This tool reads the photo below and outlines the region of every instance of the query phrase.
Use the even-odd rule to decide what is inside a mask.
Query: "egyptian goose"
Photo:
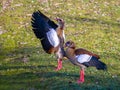
[[[100,58],[98,55],[94,54],[93,53],[82,48],[76,49],[75,48],[75,43],[72,41],[67,41],[65,44],[66,49],[65,52],[67,58],[75,65],[80,66],[81,70],[80,71],[80,77],[78,81],[77,80],[78,84],[81,83],[85,82],[84,81],[84,69],[87,67],[93,66],[97,68],[99,70],[106,70],[107,68],[106,64],[105,64],[102,62],[101,62],[99,58]]]
[[[34,32],[34,33],[36,36],[41,42],[43,48],[46,53],[51,54],[53,53],[56,54],[57,60],[58,60],[58,64],[56,70],[57,71],[61,69],[62,67],[62,59],[64,55],[64,51],[63,46],[65,37],[64,32],[64,21],[62,19],[56,18],[56,20],[58,23],[58,25],[56,24],[46,16],[42,13],[39,11],[35,11],[32,15],[32,19],[31,24],[32,22],[32,29]]]

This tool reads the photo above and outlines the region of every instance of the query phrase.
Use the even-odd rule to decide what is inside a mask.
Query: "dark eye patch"
[[[60,18],[59,21],[62,21]]]
[[[70,41],[66,42],[65,46],[66,45],[67,46],[71,44],[71,42]]]

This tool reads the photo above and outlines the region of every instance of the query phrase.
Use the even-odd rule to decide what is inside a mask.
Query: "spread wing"
[[[41,39],[45,37],[43,36],[45,36],[47,32],[51,30],[51,28],[55,30],[57,30],[55,29],[59,26],[56,24],[46,16],[42,13],[39,11],[37,11],[33,13],[32,16],[32,22],[31,20],[32,25],[32,29],[34,32],[37,38]]]

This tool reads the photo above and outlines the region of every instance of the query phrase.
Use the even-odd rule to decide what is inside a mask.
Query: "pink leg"
[[[80,79],[76,82],[79,84],[84,82],[84,71],[83,68],[80,72]]]
[[[57,68],[55,70],[57,71],[61,69],[62,69],[62,59],[59,59],[58,62]]]

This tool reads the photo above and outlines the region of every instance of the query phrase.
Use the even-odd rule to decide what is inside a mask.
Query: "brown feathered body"
[[[100,61],[99,58],[100,58],[99,55],[93,53],[85,49],[81,48],[76,49],[75,47],[75,43],[73,41],[69,41],[65,43],[66,51],[65,52],[66,56],[72,64],[79,66],[81,68],[80,75],[80,80],[79,78],[78,83],[83,83],[84,81],[84,70],[86,67],[90,67],[91,66],[95,67],[99,70],[106,70],[107,68],[106,64]]]
[[[85,54],[86,54],[97,57],[99,60],[100,58],[100,56],[89,51],[85,49],[81,48],[77,49],[76,48],[75,53],[76,55]]]

